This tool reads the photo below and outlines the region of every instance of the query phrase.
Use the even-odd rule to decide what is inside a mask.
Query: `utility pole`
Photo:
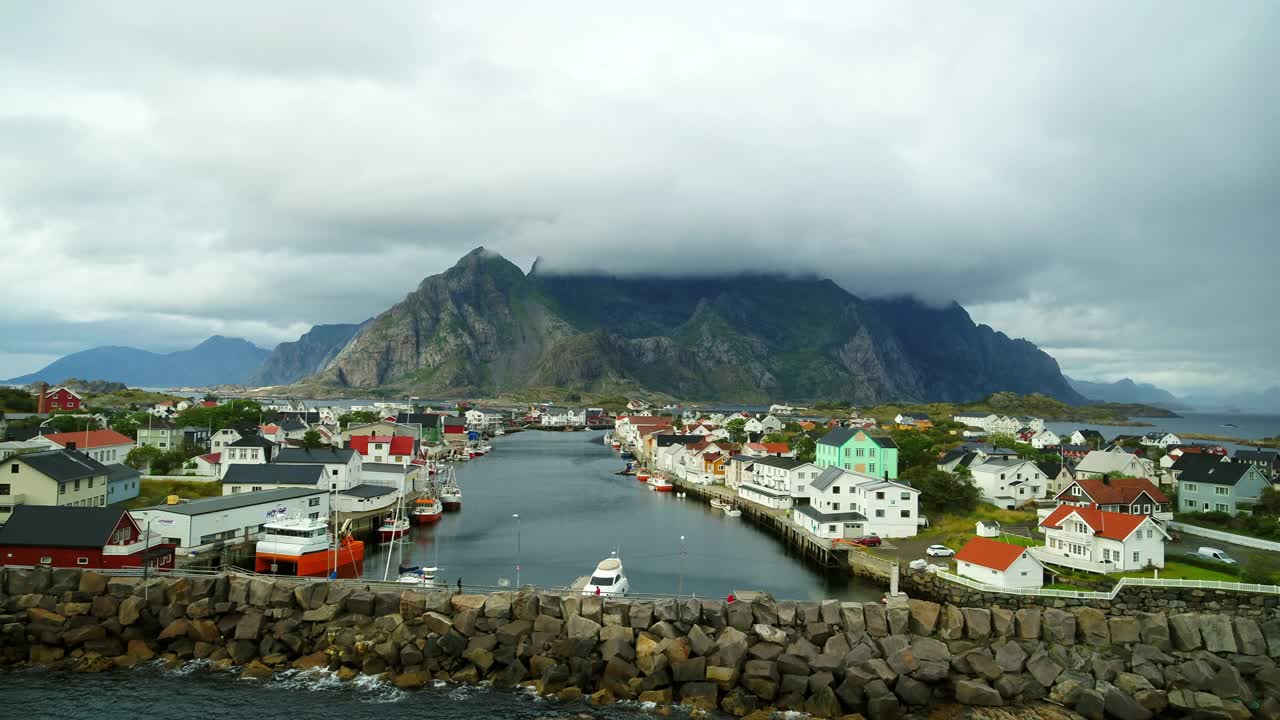
[[[680,556],[680,571],[678,576],[677,597],[683,594],[683,576],[685,572],[686,553],[685,548],[685,536],[681,535],[679,538],[681,543]]]
[[[516,588],[521,587],[521,534],[520,515],[516,513],[511,516],[516,520],[517,530],[517,541],[516,564]]]

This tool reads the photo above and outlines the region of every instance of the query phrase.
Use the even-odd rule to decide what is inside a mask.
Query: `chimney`
[[[47,384],[43,381],[39,383],[37,391],[37,414],[44,415],[47,411]]]
[[[75,441],[67,441],[65,444],[65,449],[69,451],[74,451],[78,448]]]

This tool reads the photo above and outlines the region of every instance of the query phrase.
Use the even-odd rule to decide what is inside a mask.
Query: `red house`
[[[77,411],[81,409],[83,400],[78,394],[64,387],[58,387],[51,390],[44,390],[37,410],[41,413],[64,411]]]
[[[113,569],[149,566],[158,570],[172,569],[174,565],[174,544],[162,542],[158,533],[146,538],[138,524],[126,510],[113,507],[43,506],[15,505],[12,515],[0,529],[0,565],[75,567],[94,569]]]

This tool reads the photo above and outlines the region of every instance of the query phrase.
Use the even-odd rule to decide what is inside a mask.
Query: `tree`
[[[158,461],[164,454],[159,448],[152,446],[139,446],[130,451],[126,457],[125,464],[134,469],[147,472],[151,472],[152,465]]]
[[[118,414],[110,421],[110,428],[127,436],[136,439],[138,429],[146,425],[149,417],[148,413],[142,412],[127,412]]]
[[[745,429],[745,419],[741,418],[736,418],[725,425],[729,435],[730,441],[734,443],[741,443],[745,441],[747,436]]]
[[[1267,486],[1262,490],[1258,503],[1255,507],[1255,513],[1261,515],[1276,516],[1280,516],[1280,492],[1273,486]]]
[[[322,437],[318,431],[313,430],[309,430],[304,433],[302,440],[302,444],[304,448],[313,449],[324,447],[325,444]]]
[[[931,512],[966,512],[975,509],[979,496],[978,489],[967,479],[955,476],[935,468],[916,466],[904,470],[900,475],[900,479],[908,482],[920,492],[920,503]]]
[[[214,402],[216,403],[219,399],[219,397],[211,392],[206,392],[201,400],[204,402]]]
[[[10,412],[35,412],[37,408],[36,399],[34,395],[21,388],[0,387],[0,411],[6,410]]]
[[[672,427],[674,432],[679,433],[683,431],[684,424],[682,416],[678,414],[673,413],[672,418]]]
[[[215,407],[207,407],[196,405],[181,412],[177,415],[174,422],[179,426],[190,426],[208,428],[214,431],[226,428],[250,427],[258,425],[263,419],[263,408],[258,402],[245,399],[236,399]]]
[[[904,468],[918,466],[931,467],[936,464],[932,451],[934,442],[926,433],[910,430],[908,431],[894,431],[891,436],[898,447],[898,458],[899,466]]]
[[[375,422],[379,419],[377,415],[371,411],[352,411],[338,416],[338,421],[341,427],[345,429],[352,424],[363,424]]]
[[[816,457],[816,442],[810,435],[801,433],[793,438],[791,444],[791,449],[795,454],[797,459],[803,462],[813,462]]]
[[[95,429],[97,424],[92,415],[83,414],[57,413],[51,416],[46,427],[53,428],[56,432],[67,433]]]

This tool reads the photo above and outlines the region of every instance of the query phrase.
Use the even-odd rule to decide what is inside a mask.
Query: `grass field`
[[[1166,561],[1166,567],[1158,571],[1158,576],[1163,579],[1177,579],[1240,582],[1240,577],[1224,572],[1173,561]],[[1116,574],[1112,577],[1154,577],[1155,573],[1151,571],[1135,571]]]
[[[124,503],[123,506],[128,509],[136,509],[161,504],[170,495],[177,495],[186,499],[217,496],[221,495],[222,487],[220,482],[192,482],[168,480],[142,480],[140,484],[140,495]]]
[[[996,520],[1003,526],[1037,527],[1037,518],[1034,511],[1012,511],[1000,509],[989,505],[981,504],[973,512],[960,515],[944,515],[939,518],[930,516],[931,526],[917,537],[928,541],[928,544],[942,544],[957,550],[976,534],[976,522]],[[1032,545],[1041,544],[1027,539],[1004,534],[999,540],[1021,545]]]

